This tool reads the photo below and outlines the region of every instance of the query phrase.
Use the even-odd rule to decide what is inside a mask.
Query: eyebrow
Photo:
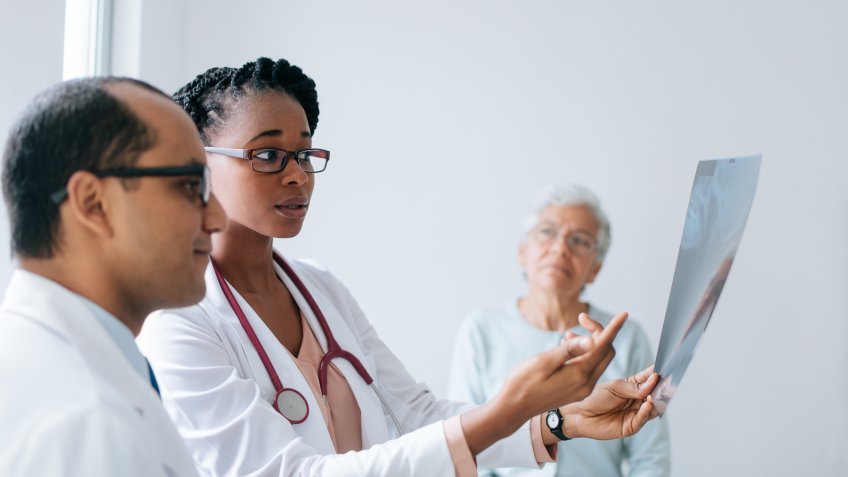
[[[268,130],[262,132],[249,140],[248,142],[252,142],[257,139],[265,137],[279,137],[284,134],[283,130],[279,129],[274,129]],[[303,138],[308,138],[312,136],[308,131],[302,131],[300,135]]]
[[[556,227],[561,229],[567,227],[567,224],[563,224],[556,222],[548,220],[540,220],[537,225],[538,226],[547,225]],[[589,230],[581,228],[576,228],[570,231],[573,232],[580,232],[589,235],[594,235]]]

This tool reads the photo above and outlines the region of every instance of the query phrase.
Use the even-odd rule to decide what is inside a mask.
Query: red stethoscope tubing
[[[327,375],[330,362],[336,358],[343,358],[351,364],[368,386],[374,381],[359,359],[351,353],[341,348],[331,331],[325,317],[311,294],[303,283],[293,270],[275,251],[272,258],[284,271],[306,301],[310,309],[316,318],[327,342],[327,350],[319,363],[319,382],[322,396],[327,397]],[[220,286],[230,306],[238,318],[250,341],[256,350],[271,380],[276,392],[274,407],[283,414],[277,405],[277,398],[282,392],[290,391],[299,394],[307,406],[306,414],[302,419],[293,420],[284,415],[293,425],[305,421],[308,416],[308,405],[300,392],[292,388],[285,388],[282,383],[269,357],[234,296],[230,287],[223,277],[216,263],[209,257]]]

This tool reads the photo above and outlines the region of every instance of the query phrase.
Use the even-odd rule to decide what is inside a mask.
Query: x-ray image
[[[700,161],[696,171],[663,327],[654,367],[660,376],[660,381],[652,394],[659,414],[664,413],[694,354],[697,345],[709,323],[728,276],[747,221],[757,184],[761,160],[759,155],[750,157]]]

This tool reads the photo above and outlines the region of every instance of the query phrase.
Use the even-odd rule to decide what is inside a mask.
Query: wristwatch
[[[556,408],[549,411],[546,416],[546,424],[553,435],[564,441],[572,439],[564,434],[562,430],[564,419],[559,410]]]

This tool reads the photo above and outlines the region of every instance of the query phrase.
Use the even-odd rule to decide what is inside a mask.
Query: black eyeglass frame
[[[101,171],[91,171],[98,177],[110,177],[127,178],[150,177],[165,177],[196,176],[200,178],[199,193],[199,197],[203,206],[207,205],[211,196],[211,173],[207,165],[199,164],[193,164],[195,165],[163,167],[137,168],[123,168],[109,169]],[[63,202],[67,197],[68,194],[66,186],[61,189],[51,194],[50,199],[57,205]]]
[[[227,148],[215,147],[204,147],[205,151],[211,153],[220,154],[231,157],[246,159],[250,162],[253,171],[261,173],[275,173],[284,170],[290,158],[295,157],[298,164],[304,172],[312,174],[325,171],[330,158],[330,151],[325,149],[311,148],[300,149],[295,151],[289,151],[284,149],[267,147],[250,149]],[[254,157],[255,153],[270,150],[280,151],[286,154],[282,160],[279,168],[271,171],[257,170],[254,166]],[[300,161],[303,153],[318,152],[316,156],[324,160],[324,167],[317,170],[307,170],[301,166]]]

